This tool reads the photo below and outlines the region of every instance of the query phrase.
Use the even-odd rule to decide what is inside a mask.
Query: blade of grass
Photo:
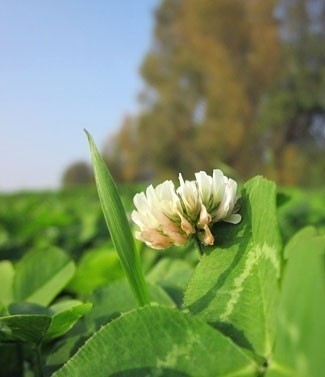
[[[93,165],[96,184],[101,205],[103,212],[111,237],[120,259],[121,263],[131,287],[137,299],[140,307],[150,303],[147,287],[141,267],[139,256],[136,250],[134,241],[128,220],[117,189],[116,185],[99,152],[91,135],[85,130],[88,139]]]

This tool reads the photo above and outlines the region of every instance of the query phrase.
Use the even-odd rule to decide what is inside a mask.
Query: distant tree
[[[82,161],[78,161],[73,163],[67,167],[62,176],[62,180],[61,180],[63,187],[67,187],[76,186],[86,185],[90,184],[94,182],[92,170],[88,163]]]
[[[145,111],[139,116],[139,129],[141,145],[146,145],[147,151],[151,158],[152,167],[159,175],[166,176],[185,170],[185,175],[201,168],[210,169],[224,163],[238,169],[245,177],[261,164],[261,148],[258,142],[259,134],[257,119],[264,96],[272,87],[276,78],[282,71],[281,52],[276,23],[273,16],[275,1],[209,0],[164,0],[156,13],[155,41],[142,66],[142,74],[148,86],[143,96]]]
[[[139,150],[136,123],[136,119],[128,115],[125,115],[121,127],[116,133],[109,137],[104,146],[103,155],[107,165],[115,180],[119,182],[125,182],[136,181],[143,178],[144,167],[140,165],[138,152]]]
[[[324,151],[325,147],[325,13],[325,2],[318,0],[281,0],[278,7],[279,28],[285,58],[284,63],[284,74],[274,87],[272,95],[265,102],[265,115],[262,121],[268,130],[265,134],[268,140],[270,155],[279,173],[281,181],[285,183],[296,183],[307,185],[322,183],[325,169]],[[292,163],[296,168],[292,170]]]
[[[308,185],[322,183],[325,166],[324,152],[325,140],[325,8],[323,0],[162,0],[155,14],[156,21],[153,44],[142,64],[141,71],[146,86],[140,94],[142,109],[137,116],[125,118],[121,129],[110,139],[107,157],[107,161],[118,180],[125,181],[146,178],[161,180],[175,177],[181,171],[187,178],[200,169],[209,170],[219,167],[231,176],[235,170],[243,178],[262,173],[282,183]]]

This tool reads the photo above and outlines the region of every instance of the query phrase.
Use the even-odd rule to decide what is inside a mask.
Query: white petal
[[[213,172],[212,188],[213,198],[213,207],[216,207],[221,201],[225,192],[225,178],[221,170],[217,169],[216,168]]]
[[[222,220],[225,222],[231,223],[233,224],[237,224],[241,221],[241,217],[242,218],[240,214],[233,214],[228,217]]]
[[[235,204],[236,202],[236,194],[237,184],[234,180],[226,178],[225,191],[220,204],[215,214],[214,215],[213,221],[220,221],[231,216]]]
[[[131,214],[131,218],[134,222],[137,225],[142,229],[148,227],[158,227],[159,225],[159,223],[155,217],[152,213],[145,213],[137,211],[133,211]]]
[[[200,200],[197,185],[195,181],[185,181],[181,179],[180,181],[181,183],[180,187],[177,189],[177,193],[184,207],[185,213],[187,217],[191,218],[196,219],[199,214],[200,208]],[[183,210],[182,206],[178,205],[179,210],[181,211]]]
[[[150,210],[149,204],[145,195],[143,192],[142,192],[135,195],[133,201],[136,207],[139,211],[147,211],[149,208]]]
[[[148,202],[151,206],[155,205],[160,202],[159,201],[157,196],[156,191],[151,184],[147,189],[146,191],[146,195]]]
[[[212,190],[212,177],[208,175],[204,171],[200,171],[200,172],[194,174],[198,183],[199,191],[203,203],[207,205],[210,199]]]

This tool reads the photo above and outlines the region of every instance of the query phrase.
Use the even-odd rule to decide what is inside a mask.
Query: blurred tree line
[[[94,182],[93,172],[91,166],[87,163],[83,161],[77,161],[72,163],[67,167],[63,173],[61,180],[61,184],[65,187],[70,187],[88,185]]]
[[[175,178],[181,171],[187,178],[200,169],[210,171],[214,168],[222,168],[227,174],[245,179],[253,175],[260,173],[283,184],[296,184],[306,186],[318,185],[323,182],[325,167],[325,6],[322,0],[163,0],[155,13],[155,27],[153,45],[142,63],[141,72],[146,86],[139,96],[141,111],[133,116],[126,116],[118,132],[108,140],[103,152],[109,167],[117,180],[123,182]]]

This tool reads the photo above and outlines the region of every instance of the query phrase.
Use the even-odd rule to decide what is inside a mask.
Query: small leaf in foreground
[[[23,316],[21,315],[30,316],[36,315],[48,317],[50,321],[49,325],[41,340],[46,341],[56,338],[62,335],[72,328],[80,318],[90,310],[93,305],[90,303],[83,303],[77,300],[65,300],[54,305],[48,308],[37,304],[23,302],[19,303],[13,303],[8,307],[9,313],[13,316]]]
[[[51,306],[50,309],[53,314],[51,319],[51,323],[46,333],[45,338],[46,341],[56,338],[62,335],[72,328],[80,318],[86,314],[92,307],[92,303],[83,303],[79,301],[75,300],[70,300]]]
[[[0,317],[0,341],[5,342],[19,341],[26,342],[34,343],[38,344],[45,334],[49,326],[51,321],[50,317],[44,315],[32,314],[24,314],[22,315],[11,315],[13,316]]]

